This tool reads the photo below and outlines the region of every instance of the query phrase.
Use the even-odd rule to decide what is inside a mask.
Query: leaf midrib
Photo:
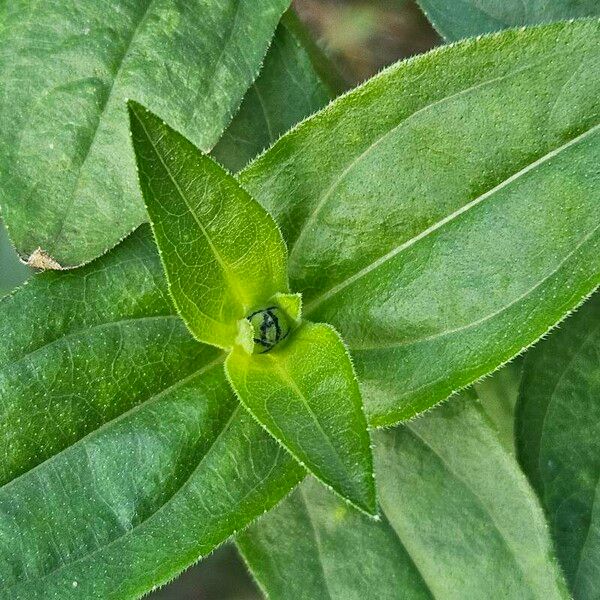
[[[546,54],[544,57],[507,73],[488,79],[484,80],[423,106],[403,119],[378,137],[347,165],[341,173],[332,183],[318,201],[314,209],[303,224],[289,250],[289,262],[292,267],[297,260],[296,255],[303,239],[310,230],[312,225],[315,221],[331,196],[348,174],[352,172],[355,166],[363,160],[376,148],[389,137],[421,115],[435,108],[446,104],[460,97],[471,93],[487,86],[512,77],[530,69],[538,66],[548,59]]]
[[[595,227],[560,261],[556,267],[530,288],[526,290],[507,304],[488,314],[475,321],[450,329],[439,332],[422,338],[418,338],[385,344],[357,345],[349,343],[349,345],[353,351],[365,351],[385,349],[392,349],[410,346],[420,343],[427,342],[476,327],[502,314],[526,298],[545,283],[552,277],[557,274],[576,252],[580,250],[596,233],[600,228],[600,224]]]
[[[149,143],[171,182],[193,218],[213,253],[221,269],[225,278],[233,290],[235,290],[235,296],[241,304],[243,313],[250,308],[248,300],[243,293],[239,283],[231,272],[230,267],[223,258],[214,244],[212,239],[192,208],[186,196],[176,180],[149,132],[148,131],[142,119],[138,116],[136,108],[132,108],[132,112],[143,130]],[[217,324],[222,325],[222,323],[205,313],[201,313],[205,316]]]
[[[183,386],[217,366],[223,363],[226,355],[222,353],[213,360],[192,373],[157,392],[125,411],[107,421],[95,429],[91,430],[80,438],[51,456],[44,460],[0,486],[0,493],[3,493],[12,485],[23,477],[28,475],[34,472],[53,461],[59,456],[65,453],[75,446],[80,444],[89,438],[99,434],[104,430],[127,418],[138,411],[159,399]]]
[[[87,335],[89,333],[106,328],[132,323],[139,323],[149,321],[172,320],[180,320],[180,316],[173,314],[162,315],[142,316],[138,317],[134,316],[113,321],[107,321],[87,326],[77,329],[53,339],[31,350],[15,359],[0,365],[0,375],[4,371],[26,360],[39,352],[46,350],[67,340],[76,338]]]
[[[343,471],[348,470],[339,452],[323,428],[317,415],[313,410],[302,391],[291,376],[279,363],[277,359],[274,355],[268,354],[266,356],[270,361],[274,370],[279,374],[282,379],[300,400],[301,403],[305,408],[311,419],[324,439],[338,461]],[[280,444],[302,464],[305,462],[300,456],[299,458],[297,451],[291,448],[284,440],[277,437]],[[320,470],[311,468],[311,471],[315,477],[327,485],[331,485],[324,480],[322,475],[316,472]],[[244,380],[246,390],[248,390],[247,380]],[[260,424],[272,435],[265,426],[259,421]],[[310,460],[310,455],[306,455]],[[248,412],[252,413],[250,408]]]
[[[307,316],[325,302],[360,279],[395,257],[421,240],[455,220],[468,211],[482,202],[558,155],[565,150],[577,144],[597,132],[600,128],[600,122],[584,132],[527,165],[494,187],[438,221],[410,239],[389,251],[346,279],[315,298],[304,308]]]

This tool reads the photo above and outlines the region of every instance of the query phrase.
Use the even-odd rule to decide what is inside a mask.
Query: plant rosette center
[[[252,327],[252,331],[253,353],[266,353],[272,349],[289,335],[291,327],[287,317],[283,311],[277,306],[272,306],[255,311],[249,315],[246,319]]]
[[[267,307],[254,310],[245,318],[238,322],[238,335],[235,343],[240,345],[250,354],[263,354],[269,352],[285,340],[295,327],[299,326],[301,319],[301,294],[276,294]]]

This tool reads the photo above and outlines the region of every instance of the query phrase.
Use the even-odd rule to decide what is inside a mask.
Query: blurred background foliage
[[[10,242],[5,228],[0,220],[0,297],[7,293],[27,279],[30,274],[31,270],[20,262]]]
[[[329,56],[338,72],[348,88],[353,87],[376,73],[384,67],[398,60],[427,51],[442,42],[415,2],[410,0],[294,0],[293,5],[299,17],[307,26],[313,37]],[[151,600],[257,600],[262,597],[232,545],[227,544],[180,576],[176,581],[150,595]],[[0,220],[0,297],[30,277],[33,271],[21,263],[10,243],[5,229]]]

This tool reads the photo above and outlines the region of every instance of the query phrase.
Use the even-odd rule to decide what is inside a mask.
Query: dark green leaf
[[[342,496],[370,514],[376,513],[376,504],[370,440],[358,385],[349,356],[337,332],[327,325],[305,322],[285,340],[271,351],[263,354],[250,354],[238,345],[226,359],[227,375],[242,403],[269,432],[304,465],[320,479]]]
[[[600,464],[600,294],[596,295],[546,340],[528,353],[524,365],[524,374],[517,410],[516,432],[519,459],[542,501],[550,522],[558,556],[576,599],[596,599],[600,588]]]
[[[135,598],[169,579],[267,509],[288,492],[304,473],[279,445],[239,407],[224,377],[221,352],[195,342],[173,310],[155,249],[145,228],[111,253],[76,272],[42,274],[0,304],[0,424],[1,480],[0,495],[0,597],[8,599],[88,598],[109,599]]]
[[[6,398],[12,419],[3,419],[4,488],[0,488],[2,507],[23,519],[19,531],[9,519],[0,517],[0,598],[51,598],[132,598],[166,581],[283,496],[304,474],[262,429],[243,414],[233,417],[226,431],[223,421],[235,402],[216,368],[195,379],[192,375],[217,353],[195,343],[175,316],[151,234],[145,227],[107,256],[78,272],[44,275],[0,305],[0,397]],[[38,475],[50,483],[43,490],[61,503],[48,505],[39,492],[24,498],[20,497],[38,483]],[[250,135],[263,140],[264,121],[257,116]],[[59,500],[65,477],[71,479],[83,476],[73,487]],[[51,544],[62,538],[69,551],[60,556]],[[93,466],[103,477],[91,486],[89,476]],[[107,505],[98,494],[107,489],[113,492]],[[100,506],[101,510],[92,520],[87,516]],[[70,504],[81,512],[63,511]],[[290,113],[289,127],[299,117]],[[202,455],[211,441],[215,442],[209,453]],[[26,513],[36,515],[36,520],[21,517]],[[87,467],[88,453],[94,462]],[[55,362],[69,370],[60,371]]]
[[[39,247],[62,266],[73,266],[89,260],[113,245],[145,219],[129,140],[125,98],[134,97],[160,115],[204,150],[212,148],[227,125],[257,73],[277,23],[290,0],[196,0],[185,2],[166,0],[119,0],[108,4],[91,0],[33,3],[28,0],[0,2],[0,156],[0,202],[14,242],[22,256],[41,264],[45,255],[35,252]]]
[[[291,287],[303,293],[306,317],[334,325],[351,349],[371,424],[390,424],[422,411],[502,364],[545,333],[600,282],[598,202],[600,147],[600,22],[593,20],[514,31],[446,47],[393,67],[335,102],[285,136],[240,175],[242,184],[276,217],[288,242]]]
[[[597,0],[433,0],[417,0],[436,29],[449,41],[455,41],[459,39],[519,26],[532,25],[548,22],[600,15],[600,5]]]
[[[284,17],[276,32],[260,74],[245,96],[239,111],[211,153],[219,162],[233,171],[238,171],[263,150],[273,143],[294,124],[323,107],[330,99],[332,93],[316,74],[315,69],[324,75],[331,73],[333,69],[320,57],[308,52],[304,47],[311,42],[290,10]]]
[[[383,519],[377,524],[343,504],[312,480],[307,480],[286,501],[238,536],[238,543],[257,580],[273,600],[329,598],[339,600],[440,598],[445,600],[530,599],[547,600],[569,597],[555,561],[544,517],[536,498],[512,457],[502,447],[479,406],[472,401],[457,399],[394,431],[378,432],[375,436],[378,487]]]
[[[221,348],[232,348],[237,335],[238,322],[255,310],[267,307],[274,294],[288,291],[287,274],[287,252],[279,229],[269,214],[225,170],[186,139],[140,105],[129,102],[133,143],[137,159],[140,183],[171,292],[179,313],[197,339]]]

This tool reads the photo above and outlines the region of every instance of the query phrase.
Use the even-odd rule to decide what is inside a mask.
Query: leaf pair
[[[370,440],[358,385],[349,356],[339,335],[329,325],[301,322],[301,296],[289,293],[286,247],[278,227],[270,215],[221,167],[187,140],[138,104],[129,102],[131,126],[142,190],[175,305],[193,335],[200,341],[228,351],[225,367],[228,378],[240,401],[265,429],[273,436],[303,465],[342,496],[366,512],[375,514],[376,506]]]

